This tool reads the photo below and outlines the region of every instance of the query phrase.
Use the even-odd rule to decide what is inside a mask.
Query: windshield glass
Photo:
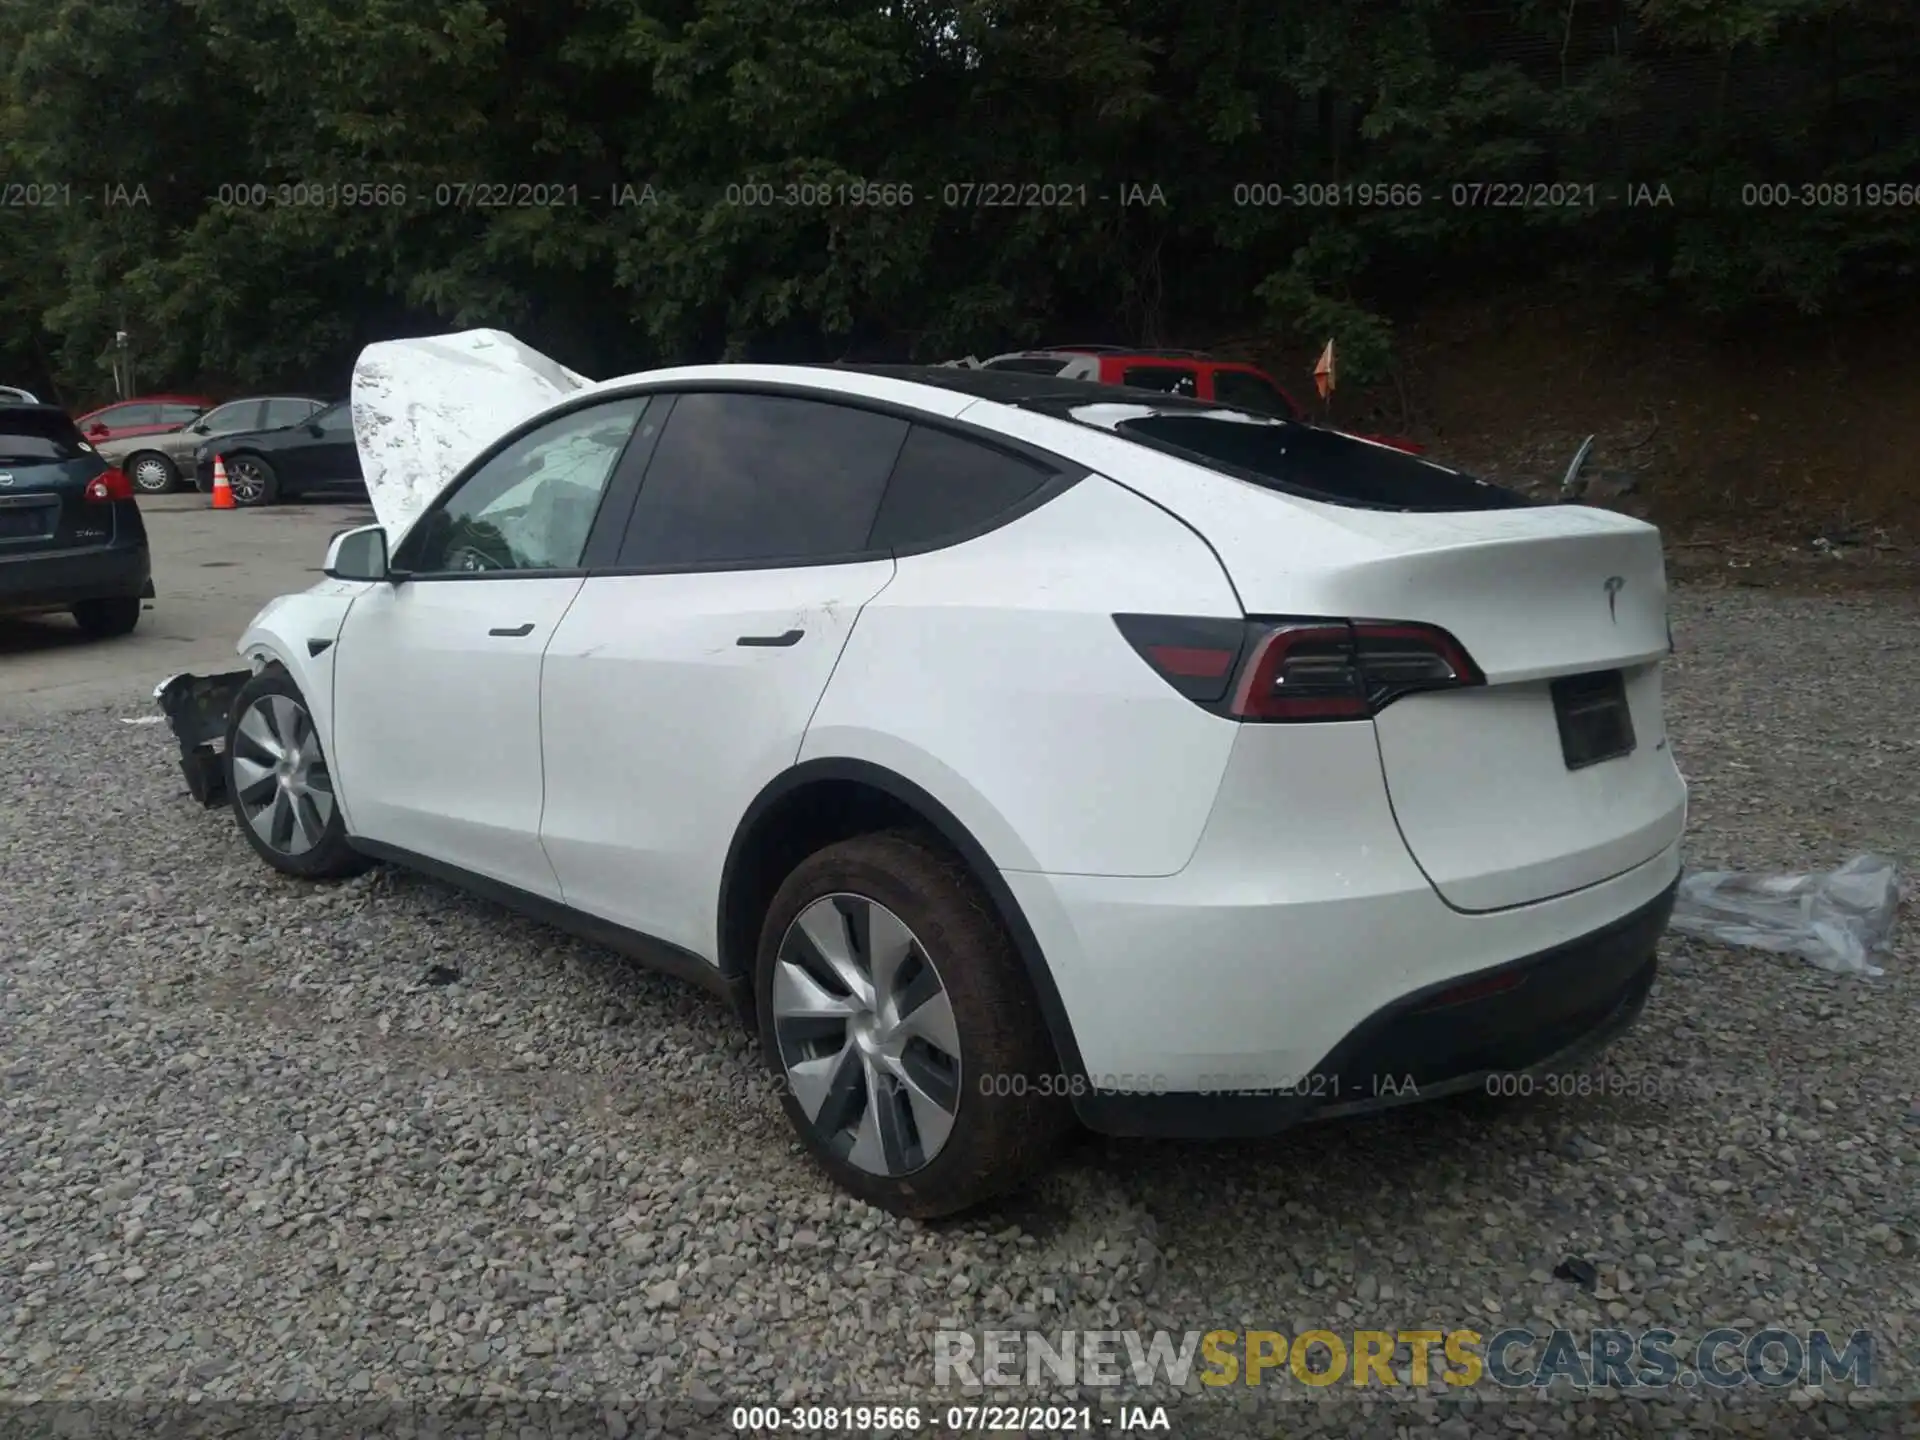
[[[72,461],[90,453],[70,418],[64,412],[52,411],[0,410],[0,464],[39,464]]]

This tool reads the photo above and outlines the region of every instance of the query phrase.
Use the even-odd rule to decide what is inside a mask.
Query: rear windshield
[[[0,464],[20,464],[62,462],[78,459],[89,453],[70,417],[60,410],[0,407]]]
[[[1350,507],[1413,512],[1471,511],[1527,506],[1537,503],[1518,493],[1391,448],[1313,426],[1226,419],[1191,413],[1167,412],[1123,420],[1113,428],[1123,436],[1263,486],[1307,498]]]

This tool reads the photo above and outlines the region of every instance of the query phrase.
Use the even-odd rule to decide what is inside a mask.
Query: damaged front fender
[[[208,675],[176,674],[155,688],[154,697],[180,745],[182,769],[194,800],[209,808],[224,803],[227,791],[225,743],[235,699],[252,676],[275,664],[286,670],[300,689],[325,749],[331,746],[331,653],[353,601],[368,584],[327,579],[305,591],[275,597],[255,616],[236,647],[248,667]],[[345,809],[345,799],[336,792],[336,801]]]
[[[251,668],[204,676],[182,673],[169,678],[155,689],[155,700],[165,715],[181,750],[181,765],[192,797],[208,809],[225,802],[227,789],[223,749],[233,703],[242,687],[253,677]]]

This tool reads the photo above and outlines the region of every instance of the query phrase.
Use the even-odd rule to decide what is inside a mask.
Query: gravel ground
[[[800,1156],[745,1040],[703,996],[427,881],[383,870],[336,889],[272,878],[219,813],[187,801],[164,727],[119,724],[146,707],[137,690],[118,710],[13,724],[0,734],[0,865],[7,881],[0,949],[0,1408],[33,1399],[404,1403],[500,1397],[543,1403],[595,1433],[728,1434],[733,1403],[968,1398],[931,1391],[931,1331],[1029,1325],[1069,1329],[1634,1327],[1872,1330],[1880,1398],[1738,1393],[1721,1420],[1831,1433],[1891,1430],[1920,1387],[1906,1356],[1920,1312],[1920,1049],[1912,1040],[1920,950],[1906,934],[1878,982],[1832,977],[1799,961],[1671,939],[1648,1015],[1597,1072],[1641,1093],[1531,1100],[1500,1112],[1444,1104],[1232,1146],[1083,1142],[1033,1196],[935,1227],[896,1220],[839,1195]],[[1912,599],[1795,600],[1764,592],[1681,593],[1670,724],[1694,793],[1692,862],[1745,868],[1826,867],[1861,849],[1920,859],[1920,610]],[[1458,1392],[1358,1402],[1292,1384],[1158,1398],[1178,1434],[1671,1433],[1703,1414],[1691,1393],[1573,1404]],[[1597,1267],[1588,1287],[1552,1278],[1568,1255]]]

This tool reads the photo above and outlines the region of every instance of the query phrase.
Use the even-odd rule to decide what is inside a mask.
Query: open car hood
[[[591,382],[501,330],[476,329],[444,335],[382,342],[365,347],[353,370],[351,397],[355,438],[371,505],[394,542],[469,460],[521,421]]]

